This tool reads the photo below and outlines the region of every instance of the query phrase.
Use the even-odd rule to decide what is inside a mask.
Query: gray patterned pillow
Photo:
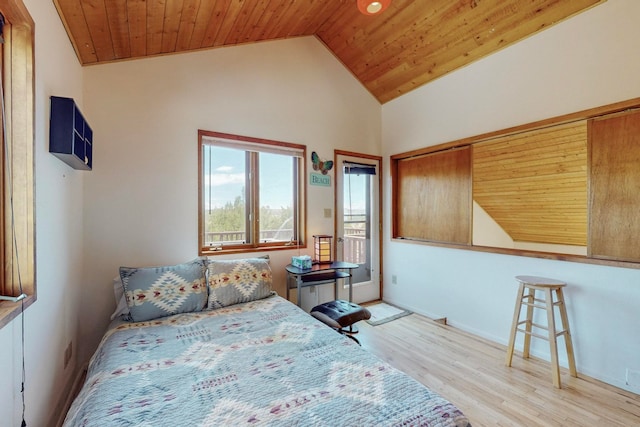
[[[208,261],[208,284],[209,290],[208,309],[214,309],[244,302],[248,302],[268,297],[271,293],[272,277],[268,259],[260,258],[250,258],[246,259]]]
[[[144,321],[180,313],[200,311],[205,307],[207,300],[206,273],[206,259],[199,258],[190,262],[177,265],[145,268],[120,267],[120,274],[128,307],[133,321]]]

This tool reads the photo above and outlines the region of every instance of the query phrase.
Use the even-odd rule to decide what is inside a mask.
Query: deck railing
[[[367,254],[366,251],[366,240],[364,235],[345,235],[343,249],[344,261],[358,264],[362,264],[366,263]]]
[[[206,244],[218,244],[222,243],[233,244],[241,244],[246,241],[245,236],[246,236],[245,232],[239,231],[231,231],[229,232],[205,232],[205,240]],[[293,229],[278,229],[276,230],[261,230],[260,235],[260,242],[279,241],[289,241],[292,234]]]
[[[365,230],[356,228],[346,228],[343,247],[344,261],[360,264],[364,264],[366,260],[366,245]],[[205,232],[205,241],[207,245],[212,244],[242,244],[245,240],[245,233],[240,231],[234,231],[230,232]],[[279,241],[288,241],[287,236],[292,236],[293,229],[279,229],[277,230],[262,230],[260,233],[260,242]]]

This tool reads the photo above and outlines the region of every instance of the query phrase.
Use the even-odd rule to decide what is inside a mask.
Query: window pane
[[[260,226],[260,242],[288,242],[294,239],[294,208],[295,203],[294,188],[294,164],[296,160],[290,156],[265,153],[259,153],[259,160],[260,169],[259,176]]]
[[[343,181],[343,193],[344,197],[343,206],[344,215],[343,222],[344,226],[343,235],[343,255],[344,261],[358,264],[364,266],[355,273],[359,274],[355,283],[371,280],[371,261],[370,257],[371,249],[370,229],[371,225],[371,196],[370,183],[375,175],[361,174],[345,174]]]
[[[200,189],[199,206],[199,254],[203,255],[221,251],[248,251],[252,249],[271,250],[304,241],[304,212],[304,188],[300,171],[305,154],[304,146],[199,130],[200,148],[199,154],[200,168],[199,185]]]
[[[203,145],[203,179],[204,241],[205,245],[232,244],[241,244],[247,242],[247,214],[246,191],[247,186],[246,175],[246,152],[242,151],[208,145]]]

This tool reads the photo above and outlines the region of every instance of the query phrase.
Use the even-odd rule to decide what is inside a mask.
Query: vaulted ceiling
[[[358,12],[355,0],[53,0],[64,24],[81,64],[86,65],[277,39],[313,35],[326,45],[334,54],[381,103],[385,103],[441,76],[607,0],[393,0],[387,10],[376,16],[365,16]]]

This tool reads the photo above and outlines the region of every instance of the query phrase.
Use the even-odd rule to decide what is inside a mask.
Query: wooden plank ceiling
[[[355,0],[53,0],[81,63],[85,65],[276,39],[314,35],[328,47],[336,56],[381,103],[392,100],[434,79],[518,41],[605,0],[393,0],[388,9],[376,16],[365,16],[358,12]]]

